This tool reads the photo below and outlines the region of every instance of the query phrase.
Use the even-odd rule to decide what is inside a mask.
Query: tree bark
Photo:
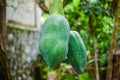
[[[118,28],[120,24],[119,25],[120,17],[120,0],[118,0],[117,5],[117,9],[115,9],[115,17],[114,28],[112,36],[112,40],[111,47],[108,59],[108,63],[107,74],[106,80],[111,80],[113,79],[112,76],[113,78],[112,74],[113,68],[112,64],[113,66],[112,59],[113,61],[113,56],[115,52],[117,41]]]
[[[9,67],[7,55],[5,48],[5,44],[6,30],[6,8],[5,3],[6,5],[6,0],[0,0],[0,80],[11,80],[10,76],[10,72],[9,69],[10,71]]]
[[[113,78],[112,76],[113,79],[111,80],[120,80],[120,72],[119,74],[120,68],[120,41],[118,37],[117,45],[117,49],[113,57],[113,62],[112,60],[113,64],[113,69],[112,74]]]

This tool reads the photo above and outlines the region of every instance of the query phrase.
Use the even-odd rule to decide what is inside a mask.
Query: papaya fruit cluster
[[[70,31],[69,23],[68,23],[67,19],[63,16],[59,14],[54,14],[52,15],[46,19],[42,27],[41,28],[40,33],[39,46],[39,50],[42,56],[46,63],[49,67],[52,67],[60,63],[67,58],[69,62],[76,71],[78,73],[80,73],[84,71],[87,59],[86,50],[86,49],[83,42],[81,37],[80,36],[78,32],[74,31]]]

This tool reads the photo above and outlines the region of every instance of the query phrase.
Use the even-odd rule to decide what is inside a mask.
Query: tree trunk
[[[113,69],[112,74],[113,78],[112,76],[113,79],[111,80],[120,80],[120,72],[119,74],[120,68],[120,40],[118,39],[117,45],[117,49],[113,57],[113,62],[112,60],[113,64]]]
[[[117,50],[115,54],[114,53],[113,62],[113,69],[112,74],[113,72],[112,77],[113,75],[112,79],[113,78],[112,80],[120,80],[119,78],[119,74],[120,68],[119,70],[120,64],[120,50]]]
[[[0,0],[0,80],[12,80],[10,78],[10,74],[8,60],[5,48],[5,44],[6,30],[6,5],[5,7],[6,1],[4,0]]]
[[[115,17],[114,28],[113,32],[112,39],[111,47],[109,56],[108,61],[107,75],[106,80],[112,80],[113,78],[112,79],[113,75],[112,76],[113,69],[113,65],[112,60],[113,62],[113,56],[115,52],[117,40],[118,28],[120,24],[119,25],[120,17],[120,0],[118,0],[117,5],[117,9],[114,10],[116,10],[115,13]]]

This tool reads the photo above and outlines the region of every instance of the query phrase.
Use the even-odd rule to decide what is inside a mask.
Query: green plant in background
[[[74,30],[78,31],[81,35],[83,39],[85,42],[87,49],[88,50],[92,50],[92,44],[93,40],[92,40],[90,35],[91,35],[93,31],[98,42],[99,50],[100,48],[100,53],[106,53],[108,48],[109,48],[111,37],[112,36],[110,36],[112,32],[113,20],[112,18],[113,14],[111,11],[110,7],[111,3],[111,0],[101,0],[103,1],[95,0],[86,1],[84,0],[73,0],[72,2],[67,5],[64,9],[65,15],[69,22],[71,29]],[[91,24],[94,26],[90,27],[90,25]]]
[[[92,70],[93,72],[92,68],[90,73],[88,66],[89,67],[93,67],[95,59],[94,58],[93,54],[94,49],[93,47],[94,43],[92,35],[94,34],[94,37],[97,42],[97,51],[98,59],[97,59],[99,67],[100,72],[103,72],[99,74],[101,78],[106,76],[105,74],[104,76],[101,74],[104,74],[107,66],[107,54],[109,50],[110,46],[112,32],[113,26],[113,17],[114,15],[112,11],[111,4],[112,0],[80,0],[74,0],[68,4],[64,9],[65,15],[67,18],[69,22],[71,29],[74,30],[78,31],[81,35],[82,38],[85,43],[86,47],[89,57],[88,62],[89,64],[87,65],[86,72],[88,72],[90,75],[90,77],[94,77],[95,78],[94,74],[91,74]]]

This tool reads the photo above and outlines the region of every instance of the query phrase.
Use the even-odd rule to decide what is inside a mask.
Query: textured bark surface
[[[5,43],[6,33],[6,6],[5,5],[6,1],[4,0],[0,0],[0,80],[11,80],[10,75],[9,68],[8,59],[5,47]]]

